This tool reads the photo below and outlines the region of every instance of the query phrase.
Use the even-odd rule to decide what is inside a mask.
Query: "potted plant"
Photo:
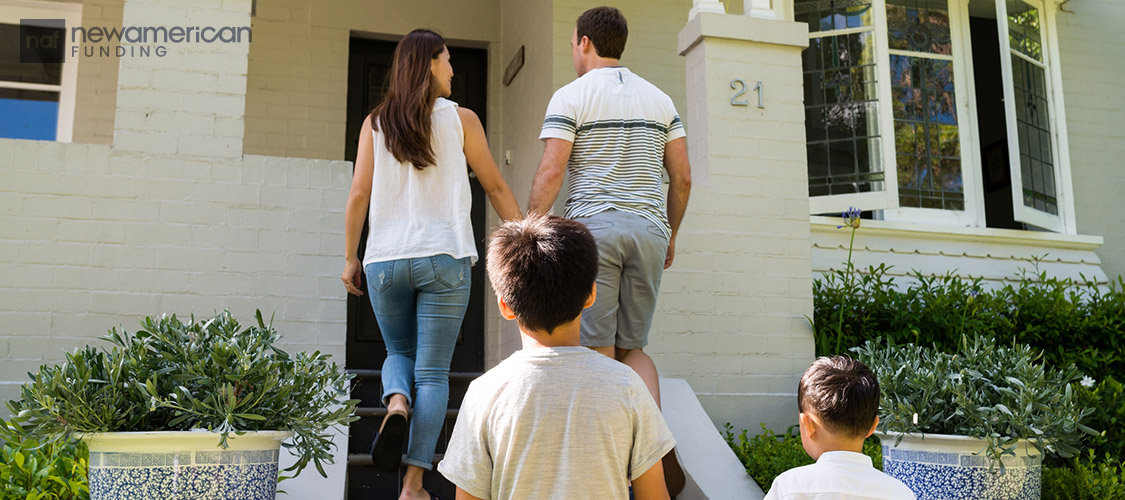
[[[288,354],[275,345],[281,336],[256,313],[257,324],[244,329],[227,311],[205,321],[182,321],[175,316],[142,319],[142,329],[132,334],[113,328],[105,338],[112,346],[108,349],[85,346],[67,355],[63,363],[42,366],[21,388],[20,399],[8,403],[17,432],[50,442],[79,437],[89,445],[89,489],[92,500],[187,498],[273,499],[277,491],[279,444],[299,458],[289,470],[298,475],[310,462],[324,475],[323,462],[332,463],[330,427],[351,423],[357,401],[348,399],[351,379],[321,352]]]
[[[1084,434],[1097,434],[1081,422],[1094,411],[1078,404],[1070,384],[1082,377],[1074,366],[1055,370],[1038,363],[1038,354],[1025,345],[1001,346],[990,340],[963,338],[960,352],[951,354],[912,344],[898,346],[872,341],[851,350],[878,375],[882,393],[878,428],[883,450],[884,472],[905,482],[920,499],[1040,499],[1041,463],[1045,452],[1067,457],[1075,455]]]

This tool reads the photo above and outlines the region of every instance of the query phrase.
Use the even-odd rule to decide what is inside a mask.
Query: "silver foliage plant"
[[[1098,433],[1081,422],[1095,410],[1080,406],[1070,385],[1083,377],[1073,365],[1060,369],[1049,368],[1038,362],[1040,355],[1027,345],[1004,346],[982,338],[973,340],[963,337],[960,352],[952,354],[913,344],[901,345],[872,341],[851,349],[859,360],[871,368],[878,377],[881,390],[879,431],[893,435],[936,434],[963,435],[983,439],[987,444],[980,450],[1003,469],[1002,456],[1013,455],[1020,441],[1025,439],[1041,453],[1052,453],[1066,458],[1076,455],[1084,435]]]
[[[228,438],[250,431],[292,431],[294,436],[282,444],[299,458],[288,470],[298,474],[311,462],[324,475],[323,463],[333,463],[331,428],[345,426],[358,418],[353,415],[358,400],[350,399],[351,377],[321,352],[288,354],[276,345],[281,335],[257,312],[255,325],[243,328],[227,310],[208,320],[182,322],[174,315],[142,319],[142,329],[133,334],[113,328],[103,339],[112,344],[109,349],[84,346],[67,355],[64,362],[41,366],[21,388],[20,399],[7,402],[18,432],[55,441],[86,433],[205,430],[217,433],[219,445],[226,449]]]

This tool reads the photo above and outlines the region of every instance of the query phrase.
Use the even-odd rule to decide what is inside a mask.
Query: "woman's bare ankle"
[[[389,411],[408,411],[409,407],[405,395],[395,393],[390,397],[388,402],[387,407]]]

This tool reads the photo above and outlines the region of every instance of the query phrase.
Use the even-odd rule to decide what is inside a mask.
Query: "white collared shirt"
[[[765,500],[916,500],[915,494],[900,481],[884,474],[873,467],[871,458],[863,454],[846,451],[832,451],[823,453],[816,463],[788,470],[775,478]]]

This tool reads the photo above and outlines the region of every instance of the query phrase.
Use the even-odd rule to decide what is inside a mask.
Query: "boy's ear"
[[[799,412],[799,422],[802,432],[810,438],[815,435],[817,430],[816,423],[807,412]]]
[[[595,302],[597,291],[596,281],[592,287],[588,297],[583,307],[583,309],[591,307]]]
[[[871,427],[864,437],[865,439],[868,437],[872,436],[876,429],[879,423],[879,418],[876,414],[876,416],[873,423]]]
[[[498,297],[497,299],[500,312],[502,317],[507,320],[515,320],[516,316],[509,306],[506,303],[503,299]]]

